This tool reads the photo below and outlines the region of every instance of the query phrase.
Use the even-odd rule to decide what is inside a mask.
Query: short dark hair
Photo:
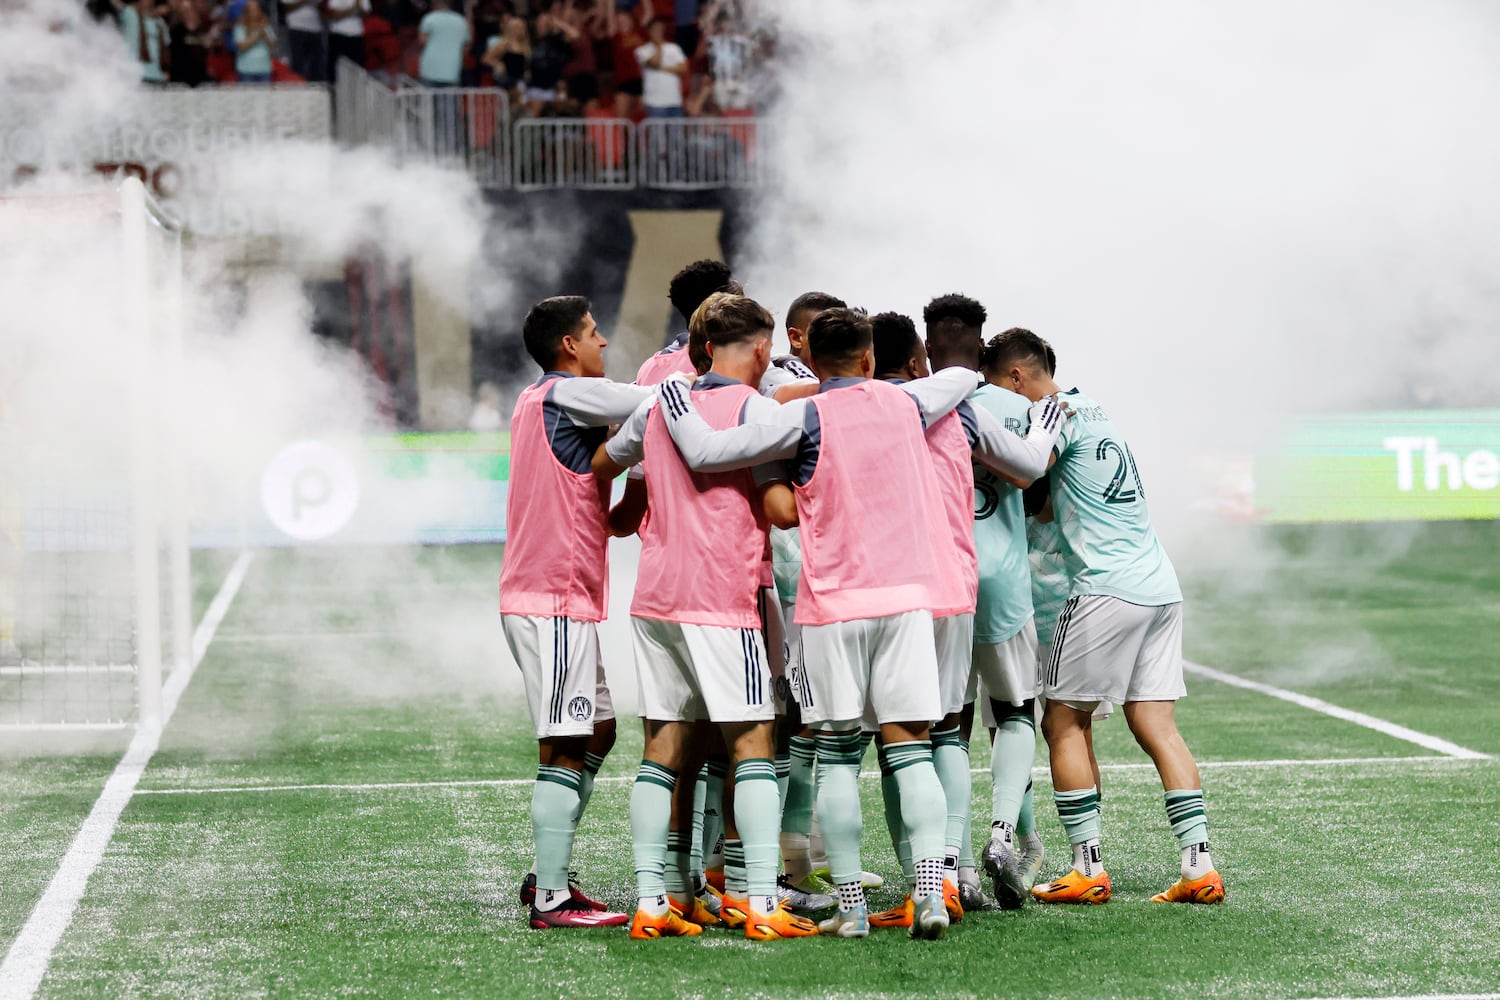
[[[820,312],[810,325],[807,334],[810,353],[815,364],[845,364],[855,361],[872,347],[873,331],[871,323],[863,310],[836,307]]]
[[[1012,328],[992,338],[985,347],[980,363],[987,372],[1006,369],[1018,364],[1025,364],[1045,370],[1049,375],[1056,375],[1056,355],[1050,344],[1032,331],[1022,328]]]
[[[586,297],[573,295],[551,297],[540,301],[529,310],[523,325],[523,340],[528,353],[544,371],[551,370],[556,363],[564,337],[577,333],[585,317],[591,310],[591,303]]]
[[[896,372],[903,368],[915,355],[920,341],[913,321],[910,317],[894,312],[884,312],[871,317],[870,322],[872,327],[875,356],[875,374],[884,375]]]
[[[971,329],[981,329],[987,318],[987,309],[975,299],[956,293],[952,293],[933,298],[923,310],[924,323],[930,329],[940,324],[952,323]]]
[[[802,328],[801,322],[793,322],[802,314],[808,312],[816,313],[833,308],[847,308],[846,302],[828,293],[811,291],[799,295],[789,306],[785,316],[785,323],[788,328],[795,327]]]
[[[703,259],[689,264],[672,277],[669,287],[669,300],[686,322],[690,320],[693,313],[707,297],[715,292],[738,291],[738,286],[732,286],[733,280],[729,266],[719,260]]]

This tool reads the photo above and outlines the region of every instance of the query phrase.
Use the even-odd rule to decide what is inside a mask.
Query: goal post
[[[108,194],[0,196],[0,306],[16,320],[0,344],[0,474],[8,484],[0,492],[0,732],[161,726],[163,680],[191,664],[191,582],[181,401],[183,319],[182,232],[180,227],[133,177]]]

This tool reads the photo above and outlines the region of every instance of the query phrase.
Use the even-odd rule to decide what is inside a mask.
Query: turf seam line
[[[1196,663],[1184,661],[1184,670],[1230,685],[1253,691],[1315,711],[1451,757],[1462,759],[1488,759],[1490,755],[1466,748],[1446,740],[1368,714],[1346,709],[1323,700],[1245,678]]]
[[[187,667],[172,674],[162,691],[162,714],[160,727],[139,729],[67,850],[41,898],[36,903],[0,965],[0,1000],[31,1000],[48,970],[54,950],[70,924],[90,878],[103,858],[120,817],[158,745],[160,737],[242,583],[254,555],[246,549],[237,557],[192,637],[192,659]]]
[[[520,778],[472,779],[364,783],[320,783],[316,784],[218,786],[184,788],[137,789],[136,796],[295,792],[306,791],[371,791],[434,788],[498,787],[528,786],[535,783],[535,777]],[[1277,759],[1220,761],[1198,761],[1199,768],[1312,767],[1376,764],[1447,763],[1472,759],[1441,755],[1424,756],[1299,759],[1293,758]],[[1154,763],[1100,764],[1101,771],[1154,770]],[[595,783],[620,783],[634,781],[636,776],[631,774],[597,777]],[[879,777],[877,771],[862,771],[860,777],[869,781]],[[1033,774],[1045,777],[1049,771],[1044,766],[1033,769]],[[989,767],[970,768],[972,773],[989,773]]]

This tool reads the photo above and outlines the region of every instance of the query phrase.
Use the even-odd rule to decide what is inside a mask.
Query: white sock
[[[808,835],[797,833],[781,833],[780,841],[785,873],[789,879],[798,880],[810,873],[813,867],[810,851]]]
[[[652,895],[638,897],[638,908],[653,917],[660,917],[665,915],[670,907],[666,895]]]
[[[981,886],[977,872],[977,868],[973,866],[961,866],[958,870],[958,877],[960,884],[964,884],[976,887]]]
[[[756,913],[765,916],[773,914],[777,906],[777,901],[775,895],[754,895],[750,897],[749,906]]]
[[[1202,877],[1215,868],[1210,855],[1207,842],[1203,842],[1183,848],[1181,855],[1181,872],[1183,879],[1194,880]]]
[[[567,889],[540,889],[536,891],[535,906],[539,911],[545,912],[557,909],[571,899],[571,891]]]
[[[862,884],[858,881],[844,883],[838,883],[837,888],[840,912],[850,912],[865,904],[865,894]]]
[[[1102,852],[1099,839],[1095,838],[1080,844],[1073,844],[1074,869],[1086,877],[1092,877],[1103,871],[1102,860]]]
[[[945,874],[943,858],[928,858],[916,861],[916,885],[912,894],[915,901],[934,894],[941,896]]]
[[[1008,850],[1014,851],[1015,844],[1014,829],[1012,825],[1004,821],[997,821],[992,824],[990,838],[1000,840]]]
[[[943,860],[943,879],[957,883],[958,872],[957,859],[957,854],[948,854]]]

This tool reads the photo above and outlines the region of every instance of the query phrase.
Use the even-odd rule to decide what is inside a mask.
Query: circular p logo
[[[261,480],[262,503],[269,519],[282,532],[301,541],[319,540],[335,534],[350,521],[359,504],[359,483],[354,464],[337,449],[317,441],[303,441],[290,445],[277,454],[266,467]]]

